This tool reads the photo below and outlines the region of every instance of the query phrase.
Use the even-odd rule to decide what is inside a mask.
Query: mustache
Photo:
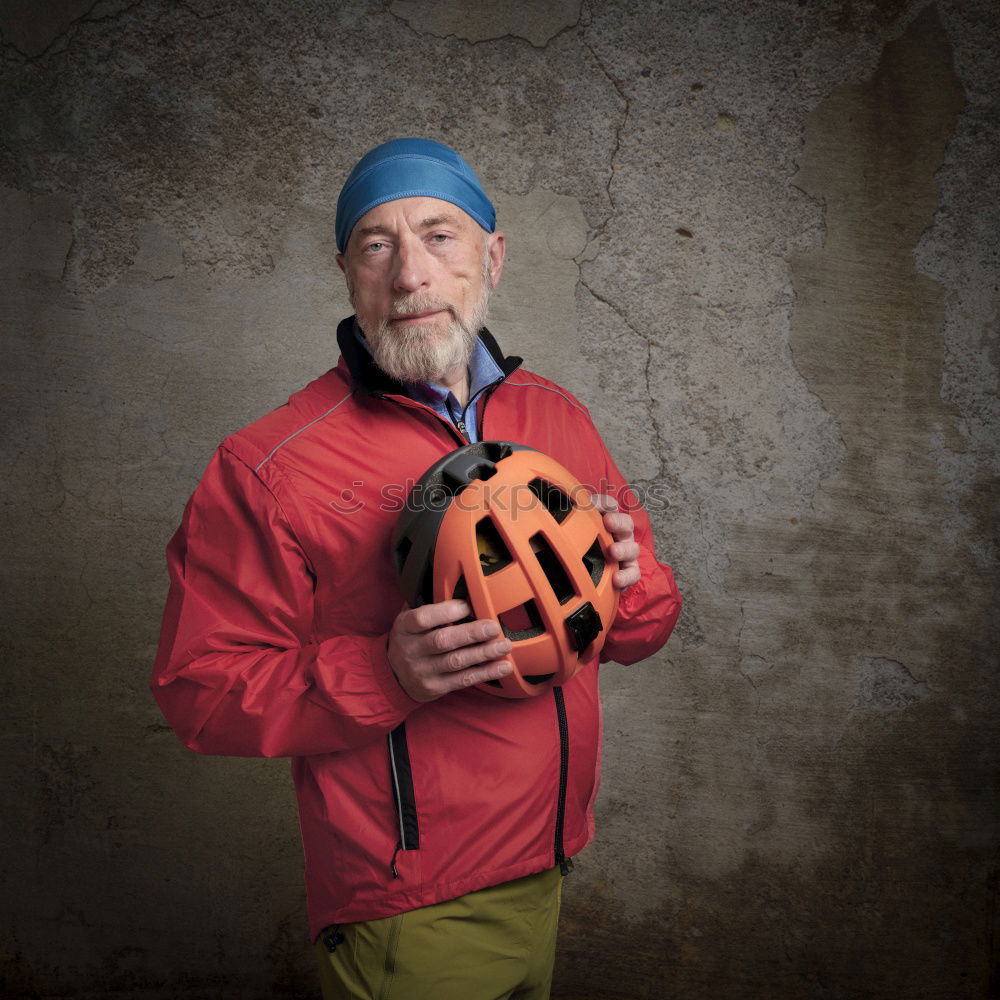
[[[450,303],[435,299],[431,296],[418,294],[399,299],[393,302],[389,318],[395,318],[416,313],[431,311],[447,311],[453,318],[457,318],[454,308]]]

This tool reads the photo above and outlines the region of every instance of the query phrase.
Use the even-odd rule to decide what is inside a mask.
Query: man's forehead
[[[353,232],[365,235],[394,232],[402,226],[416,232],[444,225],[468,229],[482,229],[476,221],[457,205],[442,199],[423,196],[415,196],[391,200],[374,207],[364,214],[357,223]]]

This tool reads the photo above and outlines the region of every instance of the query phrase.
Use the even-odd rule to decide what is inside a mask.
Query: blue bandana
[[[420,196],[437,198],[454,204],[463,210],[488,232],[493,233],[496,225],[496,212],[473,171],[459,155],[448,147],[435,141],[417,138],[402,138],[389,141],[368,152],[351,171],[339,195],[336,216],[336,240],[339,251],[344,252],[351,234],[359,219],[376,206],[397,199]]]

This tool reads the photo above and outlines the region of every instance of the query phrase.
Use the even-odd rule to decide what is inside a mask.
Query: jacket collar
[[[392,394],[407,395],[407,391],[401,383],[384,372],[376,365],[370,354],[359,341],[354,330],[356,318],[352,316],[341,321],[337,330],[337,341],[343,358],[355,385],[373,394]],[[523,359],[517,356],[505,356],[491,333],[484,326],[479,332],[479,338],[506,378],[521,365]]]

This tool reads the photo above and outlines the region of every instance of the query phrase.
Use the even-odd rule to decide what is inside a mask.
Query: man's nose
[[[408,295],[429,285],[429,256],[420,241],[404,240],[398,245],[394,278],[394,291]]]

